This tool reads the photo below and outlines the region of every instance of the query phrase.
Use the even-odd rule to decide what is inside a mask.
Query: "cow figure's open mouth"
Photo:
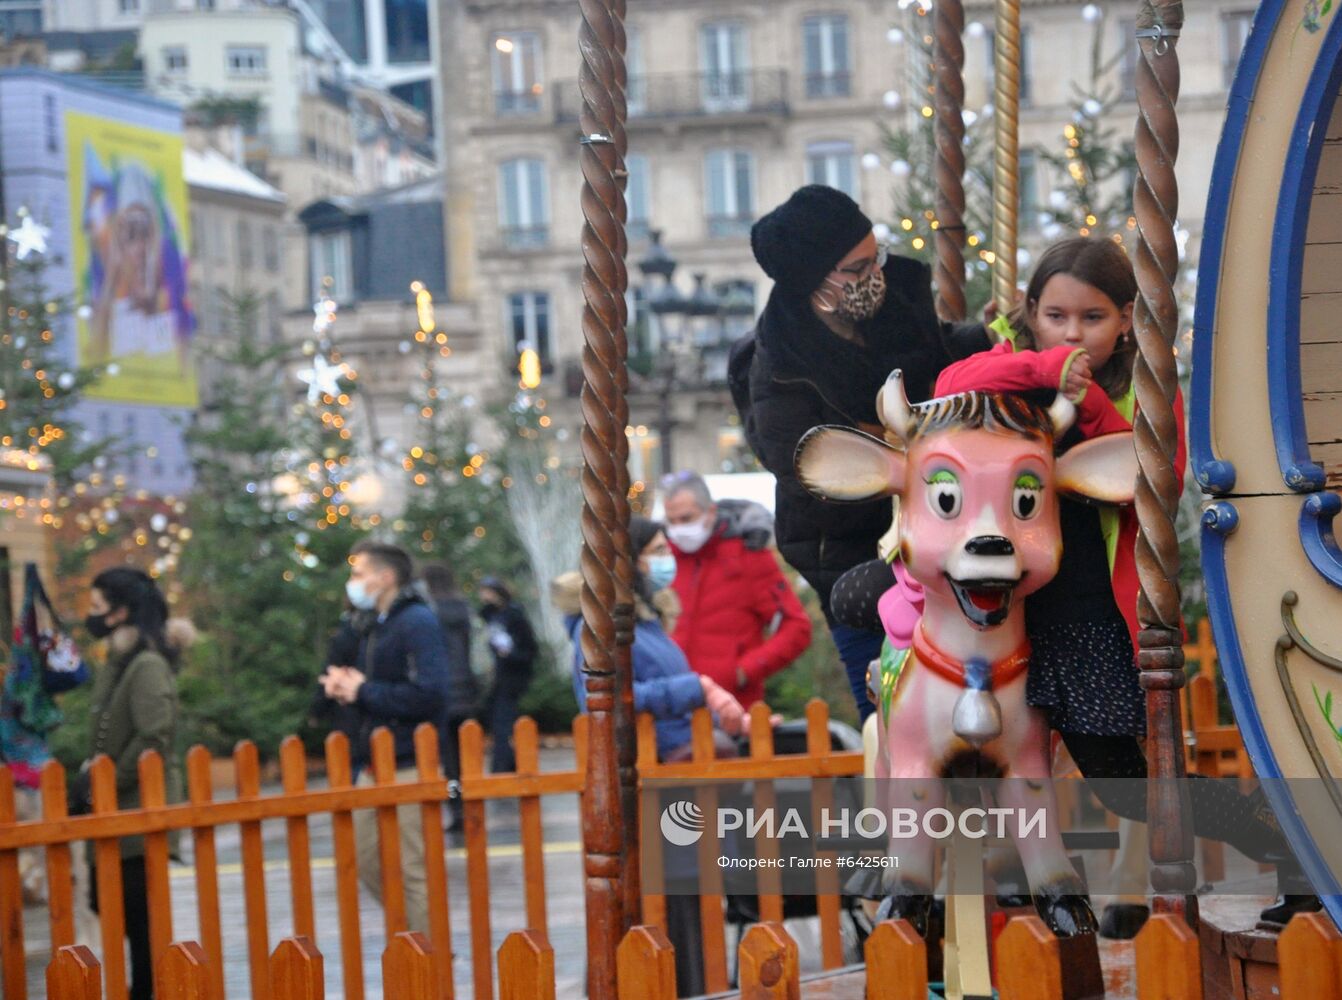
[[[958,580],[947,576],[961,610],[967,619],[978,628],[994,627],[1005,621],[1010,611],[1014,592],[1021,579],[986,579]]]

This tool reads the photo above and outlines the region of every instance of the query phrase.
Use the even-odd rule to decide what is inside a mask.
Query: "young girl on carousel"
[[[1026,621],[1032,651],[1027,686],[1028,703],[1045,711],[1084,778],[1104,780],[1090,786],[1106,807],[1123,818],[1146,820],[1146,789],[1147,763],[1142,743],[1146,730],[1145,700],[1135,663],[1138,583],[1134,551],[1137,529],[1135,509],[1106,510],[1064,498],[1059,502],[1064,555],[1056,578],[1026,600]],[[1063,392],[1078,408],[1077,423],[1059,443],[1061,451],[1090,437],[1130,430],[1136,407],[1132,381],[1135,347],[1132,316],[1138,286],[1124,249],[1108,239],[1072,238],[1051,246],[1040,258],[1020,305],[993,326],[1003,339],[998,345],[946,367],[935,382],[937,397],[967,391]],[[1260,791],[1246,797],[1226,783],[1193,776],[1189,782],[1195,835],[1228,842],[1252,859],[1277,864],[1280,900],[1262,914],[1262,920],[1284,924],[1295,912],[1320,908]],[[917,586],[895,567],[897,584],[880,598],[880,617],[895,646],[910,632],[921,604]],[[1174,470],[1182,481],[1185,463],[1182,398],[1174,406],[1180,436]]]

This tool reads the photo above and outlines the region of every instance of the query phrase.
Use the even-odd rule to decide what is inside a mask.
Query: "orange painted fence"
[[[240,830],[248,963],[252,997],[272,997],[261,822],[284,820],[294,935],[315,940],[308,820],[313,814],[331,814],[343,991],[347,1000],[364,1000],[364,989],[353,810],[378,808],[387,941],[406,929],[395,806],[407,803],[421,804],[430,904],[429,939],[443,996],[453,996],[449,917],[441,806],[448,794],[432,726],[417,732],[418,781],[396,784],[391,736],[381,731],[373,738],[373,786],[354,787],[347,740],[337,733],[326,740],[327,789],[308,789],[303,748],[292,736],[281,746],[280,767],[284,795],[262,796],[257,748],[244,741],[233,753],[237,798],[213,802],[210,754],[196,746],[186,755],[187,802],[167,805],[162,760],[149,753],[140,762],[142,808],[118,811],[113,764],[103,757],[92,765],[92,814],[67,818],[64,771],[55,763],[45,768],[41,785],[42,819],[18,824],[9,770],[0,766],[0,993],[13,1000],[26,1000],[23,914],[17,852],[21,847],[45,850],[52,952],[75,944],[71,843],[89,840],[96,860],[103,940],[121,941],[123,932],[118,838],[146,834],[146,869],[153,955],[160,965],[174,940],[169,880],[168,831],[185,830],[193,841],[200,949],[213,1000],[225,1000],[216,828],[236,824]],[[576,760],[572,770],[540,771],[537,729],[530,719],[518,720],[514,738],[519,769],[513,774],[485,774],[482,730],[473,721],[461,728],[462,789],[473,996],[478,1000],[494,997],[486,808],[488,799],[519,801],[526,925],[543,937],[547,931],[542,803],[546,795],[582,793],[586,762],[586,722],[581,716],[574,725]],[[647,716],[638,720],[639,779],[756,781],[756,808],[767,806],[773,791],[766,779],[811,779],[815,810],[832,802],[833,779],[862,774],[862,754],[831,749],[827,707],[816,699],[807,707],[807,753],[775,756],[767,708],[755,706],[749,757],[721,760],[714,758],[710,717],[702,708],[694,717],[691,761],[669,764],[656,762],[654,722]],[[709,889],[701,899],[703,957],[708,989],[726,989],[728,952],[722,894]],[[843,963],[838,885],[821,883],[819,901],[822,967],[833,970]],[[125,997],[127,972],[121,950],[112,948],[102,971],[109,999]],[[1194,746],[1211,731],[1205,693],[1191,700]],[[766,923],[783,917],[781,895],[762,884],[758,912]],[[1188,651],[1209,678],[1215,656],[1208,631]],[[664,900],[645,896],[644,921],[666,929]]]
[[[1135,940],[1136,1000],[1203,1000],[1198,938],[1178,917],[1165,914],[1153,916]],[[1342,1000],[1342,934],[1321,914],[1298,915],[1280,936],[1281,1000]],[[1036,916],[1013,918],[995,943],[1000,1000],[1063,1000],[1063,977],[1057,942]],[[865,944],[865,968],[852,974],[861,979],[865,1000],[928,1000],[927,946],[905,921],[888,921],[877,926]],[[738,948],[740,998],[794,1000],[804,996],[797,946],[780,923],[766,922],[751,927]],[[646,925],[633,928],[622,941],[617,958],[619,1000],[673,1000],[677,996],[673,950],[660,928]],[[554,952],[543,931],[528,929],[510,934],[497,954],[501,1000],[555,1000]],[[401,932],[383,954],[382,976],[385,995],[399,1000],[442,1000],[438,966],[428,941],[417,933]],[[266,983],[272,1000],[322,1000],[325,987],[322,955],[306,936],[284,939],[268,958]],[[166,949],[157,966],[158,996],[178,1000],[216,1000],[206,952],[195,942],[176,942]],[[63,946],[47,969],[48,994],[54,1000],[103,1000],[100,964],[85,946]]]
[[[192,839],[202,975],[208,980],[211,1000],[226,1000],[216,830],[222,826],[238,826],[250,994],[256,1000],[271,998],[271,948],[261,822],[285,822],[288,889],[295,937],[316,940],[308,823],[314,814],[330,814],[343,989],[346,1000],[364,1000],[363,951],[353,811],[377,808],[387,941],[406,930],[396,805],[420,804],[430,911],[428,942],[435,964],[434,979],[445,998],[453,996],[449,891],[445,862],[442,805],[448,796],[434,729],[426,724],[416,734],[418,781],[397,784],[391,734],[377,731],[372,746],[373,785],[354,786],[347,739],[335,733],[326,742],[327,789],[308,788],[303,748],[296,738],[285,739],[280,752],[281,795],[262,796],[257,748],[245,741],[235,750],[236,799],[212,801],[212,756],[199,746],[186,754],[187,802],[167,804],[162,759],[150,752],[140,759],[141,809],[117,810],[114,763],[103,756],[91,765],[92,814],[67,817],[64,770],[54,762],[42,772],[42,819],[17,824],[13,783],[8,769],[0,766],[0,994],[8,1000],[26,1000],[24,926],[17,851],[33,847],[45,851],[52,953],[76,945],[70,844],[88,840],[95,859],[103,941],[121,941],[124,935],[119,838],[144,834],[153,959],[160,968],[174,941],[169,872],[168,832],[181,829]],[[519,801],[526,925],[543,937],[548,933],[542,806],[544,796],[582,793],[587,749],[585,717],[574,725],[576,760],[571,770],[540,771],[538,733],[532,719],[519,719],[514,734],[518,770],[511,774],[484,774],[483,732],[474,721],[461,727],[462,797],[473,997],[486,1000],[495,996],[489,880],[489,842],[484,813],[489,799]],[[862,773],[861,753],[831,751],[827,708],[816,700],[807,708],[808,753],[774,756],[767,709],[757,706],[758,725],[750,757],[718,761],[712,757],[711,718],[702,708],[693,720],[694,760],[684,764],[657,764],[652,719],[640,719],[640,777],[748,779],[777,778],[829,779]],[[705,897],[704,954],[714,969],[711,982],[726,984],[726,944],[721,895]],[[121,948],[108,948],[101,973],[109,1000],[125,1000],[128,974]],[[826,968],[841,964],[838,900],[821,908]],[[664,908],[649,896],[650,923],[665,925]]]

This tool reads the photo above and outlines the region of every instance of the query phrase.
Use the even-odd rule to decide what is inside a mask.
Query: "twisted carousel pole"
[[[616,993],[616,951],[627,921],[625,880],[632,830],[627,827],[621,778],[621,748],[631,743],[632,704],[626,705],[629,682],[628,642],[632,634],[627,495],[621,457],[626,451],[624,292],[626,287],[623,176],[623,28],[610,0],[578,0],[582,18],[580,32],[581,150],[584,270],[582,426],[582,610],[584,622],[581,634],[589,724],[589,739],[583,812],[589,996],[596,1000],[614,1000]]]
[[[934,74],[936,214],[937,219],[935,281],[938,313],[943,320],[963,320],[967,314],[963,249],[965,241],[964,144],[965,126],[963,117],[964,89],[963,77],[964,53],[963,43],[964,15],[961,0],[936,0],[934,7]]]
[[[1155,912],[1182,912],[1192,924],[1197,920],[1190,799],[1186,783],[1178,696],[1185,679],[1180,625],[1179,548],[1175,525],[1181,485],[1174,466],[1179,433],[1174,411],[1178,379],[1173,347],[1178,325],[1178,306],[1173,287],[1179,264],[1174,228],[1179,204],[1175,169],[1180,132],[1175,108],[1181,78],[1176,46],[1184,18],[1181,0],[1143,0],[1136,22],[1140,58],[1135,69],[1138,118],[1135,136],[1138,173],[1133,196],[1139,236],[1134,261],[1139,288],[1133,322],[1139,351],[1133,371],[1137,408],[1133,426],[1139,469],[1135,500],[1139,524],[1136,558],[1140,586],[1138,608],[1140,681],[1147,694],[1148,741],[1148,820]]]
[[[635,557],[629,535],[629,437],[621,432],[616,455],[617,491],[625,500],[615,505],[620,518],[617,528],[617,552],[630,554],[616,562],[618,600],[615,611],[617,650],[617,686],[616,725],[621,807],[626,833],[622,927],[625,932],[638,921],[641,913],[641,895],[635,717],[633,697],[631,650],[635,624],[633,586],[633,561]],[[615,110],[611,131],[619,163],[616,175],[622,194],[618,206],[617,252],[619,321],[615,330],[620,361],[616,373],[619,388],[615,411],[620,429],[629,426],[627,346],[627,203],[623,195],[627,185],[627,66],[626,62],[627,36],[624,25],[627,0],[609,0],[615,45],[611,54],[614,73],[613,101]]]
[[[997,0],[995,8],[994,59],[994,95],[993,100],[995,135],[993,194],[993,298],[1000,316],[1007,316],[1014,305],[1017,281],[1019,107],[1020,99],[1020,19],[1019,0]]]

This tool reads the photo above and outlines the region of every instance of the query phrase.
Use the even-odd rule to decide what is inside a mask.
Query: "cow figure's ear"
[[[1138,464],[1131,432],[1124,432],[1102,436],[1085,441],[1071,448],[1056,461],[1055,483],[1059,492],[1102,503],[1124,505],[1132,503],[1138,471]]]
[[[896,495],[903,489],[905,482],[906,456],[879,439],[847,427],[826,426],[812,429],[799,442],[795,459],[795,466],[800,482],[813,494],[822,499],[843,502],[857,502]]]

